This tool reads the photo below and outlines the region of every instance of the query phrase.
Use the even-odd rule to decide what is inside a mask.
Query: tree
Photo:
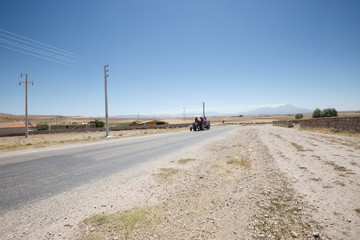
[[[50,129],[49,125],[46,123],[41,123],[43,124],[38,124],[36,125],[36,129],[37,131],[48,130]]]
[[[92,127],[99,128],[103,128],[105,126],[105,122],[97,120],[93,121],[90,121],[89,123],[91,128]]]
[[[312,118],[320,118],[321,116],[321,110],[318,108],[317,108],[313,111],[312,116]]]
[[[338,114],[335,108],[326,108],[328,109],[323,109],[321,113],[321,117],[333,117],[338,116]]]
[[[295,115],[295,119],[299,119],[303,118],[303,114],[300,113]]]
[[[335,108],[331,108],[323,109],[322,112],[319,108],[315,109],[312,115],[313,118],[328,117],[334,117],[338,116],[338,113],[336,109]]]

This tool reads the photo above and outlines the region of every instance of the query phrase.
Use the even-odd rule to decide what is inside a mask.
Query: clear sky
[[[29,85],[29,114],[104,116],[104,65],[109,64],[108,93],[109,115],[136,114],[181,114],[184,107],[187,112],[201,112],[202,102],[206,102],[207,110],[222,113],[237,113],[261,107],[288,104],[310,109],[334,107],[338,110],[360,110],[360,0],[354,0],[245,0],[134,0],[130,1],[112,0],[103,1],[97,0],[0,0],[0,113],[24,114],[25,85],[19,86],[20,73],[29,73],[29,81],[34,81],[35,85]]]

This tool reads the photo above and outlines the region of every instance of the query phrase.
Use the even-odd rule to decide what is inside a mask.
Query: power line
[[[4,36],[0,40],[0,47],[19,52],[25,54],[33,56],[58,63],[69,66],[73,66],[75,64],[79,63],[79,58],[72,53],[68,51],[37,41],[2,29],[0,29],[4,34],[0,32],[0,36]],[[14,35],[10,37],[8,34]]]
[[[41,54],[61,60],[73,63],[78,62],[80,62],[72,59],[70,59],[60,56],[50,53],[37,49],[21,44],[13,42],[0,38],[0,42],[20,48],[24,49],[28,51],[35,52]]]
[[[25,39],[29,41],[35,42],[35,43],[46,46],[46,47],[56,49],[60,51],[65,52],[69,54],[74,55],[73,53],[66,50],[65,50],[55,47],[52,46],[35,40],[19,35],[2,29],[0,27],[0,31],[2,31],[15,36]]]
[[[49,58],[45,57],[30,53],[26,52],[16,49],[1,45],[0,46],[1,47],[11,50],[15,51],[29,55],[41,58],[47,60],[59,63],[64,65],[71,66],[72,66],[72,65],[59,61]]]
[[[53,52],[53,53],[62,55],[68,57],[75,58],[73,59],[77,58],[79,58],[75,56],[70,54],[65,53],[52,49],[48,47],[46,47],[36,44],[19,39],[0,33],[0,36],[2,36],[6,38],[7,38],[20,42],[33,46],[37,47],[38,48],[45,49],[45,50]]]

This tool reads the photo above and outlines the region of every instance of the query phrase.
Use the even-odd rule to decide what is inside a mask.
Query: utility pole
[[[19,81],[19,85],[22,85],[20,84],[24,83],[26,87],[25,88],[25,126],[26,128],[25,133],[25,137],[28,138],[28,110],[27,95],[28,83],[32,83],[32,85],[34,85],[34,81],[28,82],[28,74],[25,74],[21,73],[21,78],[24,74],[26,78],[25,82],[23,82]]]
[[[185,106],[183,109],[183,121],[185,122],[186,115],[185,114]]]
[[[203,117],[205,117],[205,102],[203,102]]]
[[[106,136],[104,137],[108,137],[109,135],[109,130],[108,115],[108,111],[107,94],[107,77],[110,75],[107,75],[107,72],[110,70],[107,70],[107,67],[110,65],[105,65],[104,68],[104,73],[105,89],[105,113],[106,129]]]

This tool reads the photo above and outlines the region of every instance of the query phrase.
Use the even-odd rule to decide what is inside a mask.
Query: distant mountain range
[[[268,107],[260,108],[246,112],[232,113],[206,112],[206,116],[228,116],[249,115],[263,115],[286,114],[309,113],[311,113],[313,110],[297,107],[290,104],[286,104],[275,108]],[[138,115],[133,114],[125,115],[113,115],[109,117],[122,118],[126,118],[137,119],[138,117],[143,118],[181,118],[184,116],[183,113],[175,114],[158,114],[154,114]],[[201,116],[203,112],[186,112],[186,117],[190,117]],[[4,117],[8,115],[11,116],[22,116],[20,115],[15,115],[3,113],[0,113],[0,117]],[[58,118],[61,118],[65,116],[55,116]],[[48,116],[46,115],[40,115],[43,116]],[[31,116],[36,116],[35,114]],[[54,116],[56,115],[51,115]]]
[[[243,113],[239,113],[245,115],[260,115],[265,114],[269,115],[280,114],[288,114],[307,113],[311,113],[312,111],[313,110],[297,107],[290,104],[285,104],[287,105],[282,105],[278,107],[275,108],[267,107],[257,109]]]
[[[210,112],[206,112],[207,117],[208,116],[227,116],[248,115],[263,115],[286,114],[309,113],[313,112],[311,110],[294,106],[290,104],[286,104],[275,108],[267,107],[257,109],[245,112],[235,113],[226,113]],[[179,113],[181,114],[162,114],[144,115],[140,115],[139,117],[142,118],[179,118],[183,117],[183,113]],[[138,118],[138,117],[138,115],[116,115],[110,117],[127,118]],[[202,115],[202,113],[186,112],[186,117],[191,117],[198,116]]]

